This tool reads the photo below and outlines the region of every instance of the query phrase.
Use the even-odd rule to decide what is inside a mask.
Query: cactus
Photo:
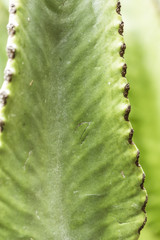
[[[86,0],[74,1],[41,0],[37,1],[14,0],[10,2],[9,37],[7,47],[7,51],[9,59],[5,71],[5,79],[1,89],[1,116],[0,177],[1,184],[0,193],[0,239],[11,240],[92,240],[106,240],[122,239],[133,240],[138,239],[140,232],[146,221],[145,207],[147,200],[146,192],[143,186],[145,176],[138,161],[139,152],[132,140],[133,130],[129,120],[130,104],[128,98],[129,85],[125,77],[127,66],[123,57],[125,49],[125,45],[123,37],[123,23],[120,10],[120,4],[117,0],[97,1]]]

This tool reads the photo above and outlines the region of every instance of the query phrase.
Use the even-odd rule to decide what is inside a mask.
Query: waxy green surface
[[[1,136],[0,159],[0,239],[11,240],[122,240],[138,240],[138,230],[143,224],[145,215],[141,208],[146,198],[146,192],[139,187],[142,182],[142,169],[137,167],[135,163],[137,152],[136,146],[128,143],[131,124],[124,120],[125,110],[129,104],[128,99],[123,96],[124,87],[127,82],[121,75],[124,59],[119,56],[120,47],[123,42],[123,37],[119,35],[118,30],[122,17],[116,13],[117,0],[98,1],[84,0],[77,1],[29,0],[15,0],[17,11],[14,17],[17,23],[16,30],[16,35],[10,38],[16,47],[15,59],[10,61],[8,65],[13,72],[12,82],[7,85],[10,93],[2,113],[6,123]]]

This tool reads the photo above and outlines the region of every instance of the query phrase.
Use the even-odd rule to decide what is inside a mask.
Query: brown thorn
[[[137,167],[140,167],[139,161],[140,151],[138,149],[137,154],[136,158],[137,158],[135,163]]]
[[[122,68],[122,73],[121,71],[122,77],[125,77],[127,70],[127,64],[125,63]]]
[[[3,120],[0,120],[0,132],[2,132],[4,128],[4,126],[5,124]]]
[[[121,5],[120,1],[118,1],[116,11],[120,16],[121,14]]]
[[[141,231],[144,227],[147,221],[147,217],[145,217],[145,219],[142,225],[138,230],[139,235]]]
[[[142,179],[142,183],[140,185],[141,189],[144,190],[144,186],[145,178],[146,177],[144,173],[143,172]]]
[[[15,4],[12,3],[10,6],[9,11],[11,14],[15,14],[16,12],[16,8]]]
[[[123,57],[126,49],[126,45],[127,44],[123,43],[120,48],[120,52],[119,53],[121,57]]]
[[[129,114],[131,110],[131,105],[128,105],[127,109],[125,111],[124,119],[127,121],[129,121]]]
[[[15,33],[16,32],[14,24],[10,23],[7,25],[8,34],[11,36],[13,36]]]
[[[16,50],[15,49],[13,46],[8,46],[7,48],[7,52],[8,58],[13,59],[14,59]]]
[[[8,96],[7,92],[3,91],[1,91],[0,94],[0,101],[4,107],[5,103],[6,105],[6,101]]]
[[[124,27],[124,22],[123,21],[119,24],[119,28],[118,31],[120,35],[123,35]]]
[[[143,207],[142,205],[142,210],[145,214],[146,212],[146,210],[145,209],[148,202],[148,195],[146,195],[146,197]]]
[[[133,135],[134,131],[132,128],[130,131],[128,140],[129,144],[132,144],[133,143],[132,140]]]
[[[10,82],[12,80],[12,76],[13,74],[10,69],[5,69],[4,74],[4,80],[8,82]]]
[[[128,97],[128,93],[130,89],[130,87],[129,83],[127,83],[124,88],[124,90],[123,94],[126,99]]]

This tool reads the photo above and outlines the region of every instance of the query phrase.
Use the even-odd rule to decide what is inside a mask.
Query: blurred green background
[[[127,48],[125,56],[126,62],[128,66],[127,78],[130,84],[131,88],[129,96],[132,108],[130,119],[135,132],[134,137],[134,141],[138,147],[141,153],[140,158],[140,162],[146,174],[146,181],[145,186],[148,192],[149,198],[147,209],[148,220],[147,224],[141,233],[140,240],[156,240],[160,239],[160,0],[121,0],[122,6],[122,13],[125,24],[125,31],[124,35]],[[3,74],[7,59],[6,54],[7,31],[6,26],[8,22],[8,0],[0,0],[0,86],[3,81]]]
[[[6,63],[7,59],[6,50],[7,36],[8,36],[7,32],[7,28],[6,27],[8,23],[8,4],[9,0],[0,0],[0,86],[2,85],[4,76],[4,70]]]

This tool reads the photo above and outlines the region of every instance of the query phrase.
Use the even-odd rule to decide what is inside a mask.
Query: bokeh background
[[[129,96],[132,108],[130,119],[134,129],[134,141],[138,147],[141,153],[140,158],[140,162],[146,174],[146,180],[145,184],[149,197],[149,201],[147,207],[148,220],[147,224],[141,233],[140,240],[160,240],[160,0],[121,0],[123,19],[125,23],[124,35],[127,48],[125,56],[126,62],[128,66],[127,77],[131,88]],[[3,74],[7,59],[5,50],[7,39],[7,33],[6,26],[8,22],[8,0],[0,0],[0,86],[3,81]]]
[[[8,23],[8,14],[9,16],[8,10],[9,0],[0,0],[0,86],[2,85],[3,79],[3,74],[7,59],[6,52],[6,48],[7,36],[7,31],[6,27]]]

